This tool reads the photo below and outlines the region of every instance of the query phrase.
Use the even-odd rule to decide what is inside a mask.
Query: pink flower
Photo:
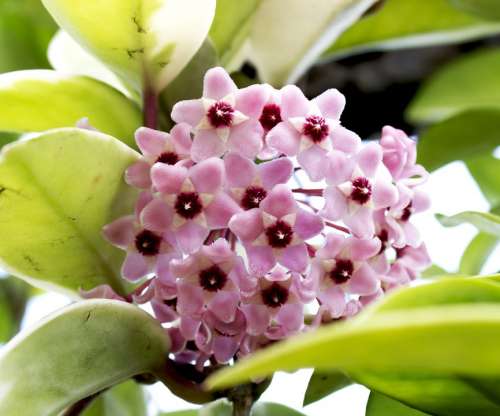
[[[143,217],[144,209],[153,199],[149,192],[142,192],[136,205],[136,214],[122,217],[107,225],[103,229],[104,237],[112,244],[126,251],[127,255],[122,266],[122,274],[124,278],[133,281],[137,280],[156,270],[158,259],[164,258],[168,261],[176,255],[175,246],[172,240],[172,236],[168,232],[160,232],[150,229],[145,225]]]
[[[160,197],[147,206],[144,219],[152,229],[163,229],[171,227],[183,252],[190,253],[198,249],[207,237],[210,230],[226,228],[231,216],[241,210],[234,200],[223,191],[223,185],[225,180],[224,165],[223,160],[216,158],[210,158],[188,169],[177,165],[173,166],[160,163],[156,163],[151,170],[151,176],[154,188],[158,190]]]
[[[127,183],[138,188],[148,188],[151,186],[150,171],[152,165],[157,162],[169,165],[174,165],[180,162],[184,165],[189,162],[191,145],[190,127],[186,124],[178,124],[172,128],[170,134],[144,127],[139,128],[135,134],[136,142],[143,155],[142,159],[132,165],[126,170],[125,177]]]
[[[173,260],[170,265],[173,276],[178,277],[178,300],[177,309],[181,316],[188,316],[199,319],[205,310],[209,310],[220,320],[224,322],[230,322],[234,320],[240,297],[238,287],[233,280],[238,278],[234,275],[246,273],[242,260],[230,248],[226,240],[219,239],[210,245],[204,246],[197,252],[182,260]]]
[[[324,247],[317,251],[315,260],[313,262],[310,277],[318,283],[318,297],[323,309],[328,312],[332,319],[343,316],[346,312],[349,296],[356,295],[366,296],[375,293],[381,285],[377,274],[370,266],[368,260],[379,253],[381,246],[380,242],[377,238],[365,240],[354,237],[346,237],[335,234],[329,234]]]
[[[267,160],[278,156],[278,152],[274,149],[268,146],[267,139],[268,133],[278,124],[282,122],[281,109],[281,91],[277,90],[270,85],[266,84],[263,87],[265,88],[268,95],[267,99],[258,118],[263,130],[263,147],[261,151],[258,155],[259,159]]]
[[[247,322],[247,332],[252,336],[256,336],[265,334],[267,338],[275,340],[285,338],[299,331],[303,327],[304,305],[299,294],[300,289],[299,276],[295,273],[288,273],[283,269],[278,267],[271,272],[263,276],[258,279],[258,285],[254,294],[244,299],[241,309],[245,315]]]
[[[324,191],[325,205],[322,211],[322,215],[331,220],[342,220],[350,229],[355,236],[362,238],[371,238],[375,231],[373,215],[374,210],[390,207],[398,201],[398,195],[396,187],[392,183],[390,174],[382,163],[382,149],[377,143],[370,143],[364,147],[352,158],[339,151],[332,151],[329,156],[326,178],[329,185]]]
[[[409,138],[404,131],[389,126],[385,126],[382,131],[382,136],[380,140],[380,144],[383,149],[383,162],[389,170],[395,181],[404,179],[412,183],[420,183],[427,178],[428,174],[422,166],[416,164],[417,154],[415,141]]]
[[[339,125],[339,118],[345,104],[345,97],[337,91],[332,89],[325,92],[310,102],[296,86],[285,86],[281,92],[281,116],[283,121],[275,126],[267,135],[267,145],[288,156],[297,156],[297,160],[313,181],[321,180],[324,176],[324,165],[327,152],[333,148],[351,154],[355,152],[359,146],[361,140],[356,134]]]
[[[407,246],[396,251],[396,259],[392,265],[389,274],[390,277],[396,277],[397,281],[399,285],[404,285],[417,278],[421,272],[428,268],[431,264],[431,260],[424,243],[423,243],[416,247]]]
[[[239,90],[224,69],[219,67],[211,69],[205,74],[202,99],[182,101],[173,106],[172,119],[178,123],[184,122],[190,125],[194,130],[195,135],[191,152],[192,159],[197,162],[214,156],[219,157],[229,150],[235,151],[245,156],[253,159],[261,149],[263,129],[258,120],[267,97],[265,89],[259,85],[255,85]]]
[[[230,230],[240,238],[245,246],[252,272],[257,275],[265,274],[274,267],[277,261],[284,266],[293,271],[302,272],[307,268],[308,260],[308,253],[304,241],[317,235],[323,228],[323,222],[318,215],[299,209],[291,191],[285,184],[278,184],[272,190],[260,204],[260,208],[253,208],[235,215],[229,223]]]
[[[242,208],[246,210],[259,207],[260,203],[267,195],[275,185],[287,183],[291,176],[293,171],[293,163],[287,158],[280,158],[257,165],[251,160],[236,153],[231,153],[225,156],[224,160],[227,177],[227,186],[233,196]]]

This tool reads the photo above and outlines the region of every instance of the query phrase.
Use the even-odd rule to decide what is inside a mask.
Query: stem
[[[255,399],[254,396],[254,389],[252,384],[246,384],[237,387],[232,390],[228,396],[229,400],[233,403],[233,416],[249,416]]]
[[[323,194],[323,189],[308,189],[300,188],[296,188],[291,190],[293,191],[291,192],[306,194],[304,195],[317,196],[322,196]]]
[[[328,221],[325,221],[325,225],[329,227],[333,228],[348,234],[351,234],[349,229],[345,227],[332,223]]]
[[[155,91],[150,87],[146,85],[143,95],[143,118],[144,126],[149,128],[156,129],[158,121],[158,97]]]

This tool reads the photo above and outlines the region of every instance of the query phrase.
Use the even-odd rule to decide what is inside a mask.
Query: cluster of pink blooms
[[[427,252],[410,217],[428,208],[428,198],[419,187],[428,174],[416,161],[416,145],[404,132],[390,127],[384,127],[380,141],[363,143],[358,135],[339,124],[346,98],[336,90],[329,90],[309,101],[297,86],[290,85],[278,90],[268,85],[254,85],[239,90],[224,69],[214,68],[206,73],[202,98],[180,102],[174,106],[171,117],[177,123],[170,133],[140,127],[135,137],[143,157],[126,171],[127,183],[142,190],[133,215],[120,218],[104,227],[104,235],[109,241],[127,252],[122,271],[124,279],[142,284],[133,297],[137,303],[150,303],[157,319],[164,324],[171,337],[176,360],[202,366],[209,360],[225,363],[275,341],[333,320],[354,315],[366,304],[393,287],[407,284],[430,264]],[[90,295],[117,297],[104,288],[98,288]],[[299,186],[302,181],[312,186]]]

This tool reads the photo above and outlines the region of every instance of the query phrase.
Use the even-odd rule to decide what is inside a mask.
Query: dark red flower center
[[[262,113],[259,119],[259,121],[264,129],[268,131],[275,127],[279,123],[282,121],[280,107],[276,104],[272,103],[264,106]]]
[[[303,134],[310,138],[314,143],[318,143],[324,140],[328,136],[329,132],[329,127],[324,118],[320,116],[311,116],[307,117],[303,126]]]
[[[231,105],[223,101],[218,101],[209,108],[207,112],[207,116],[209,120],[211,125],[216,128],[223,127],[227,127],[231,125],[233,121],[234,109]]]
[[[170,165],[174,165],[179,161],[179,157],[176,153],[171,151],[166,151],[168,152],[164,152],[157,158],[156,162],[164,163],[165,164]]]
[[[352,276],[354,269],[353,263],[350,260],[340,259],[336,261],[335,267],[332,270],[329,275],[333,282],[337,284],[341,284],[347,282]]]
[[[407,221],[408,221],[412,214],[413,213],[412,208],[412,203],[410,202],[403,210],[403,211],[400,217],[400,221],[406,222]]]
[[[273,282],[270,286],[266,288],[261,291],[261,295],[263,303],[267,306],[273,308],[279,307],[283,305],[287,302],[289,295],[288,289],[282,286],[276,282]]]
[[[362,205],[369,201],[372,193],[372,187],[368,179],[364,177],[357,177],[352,182],[352,191],[350,197],[352,200]]]
[[[182,217],[186,219],[193,219],[202,212],[203,206],[198,193],[194,192],[182,192],[177,197],[176,202],[174,207],[176,212]]]
[[[293,237],[293,230],[291,226],[287,223],[279,219],[275,224],[269,227],[265,230],[266,236],[268,240],[269,245],[274,248],[284,248],[288,246],[291,242]]]
[[[381,247],[378,254],[380,254],[384,252],[388,245],[389,235],[387,230],[386,229],[382,229],[377,236],[381,242]]]
[[[145,256],[153,256],[159,253],[162,240],[162,237],[151,231],[145,229],[136,235],[135,240],[135,246],[139,253]]]
[[[266,190],[260,187],[256,186],[251,186],[246,189],[241,201],[242,207],[247,210],[254,208],[258,208],[261,202],[267,195]]]
[[[203,270],[199,274],[199,282],[201,287],[205,290],[211,292],[215,292],[223,288],[227,281],[227,276],[225,272],[217,265],[212,266]]]

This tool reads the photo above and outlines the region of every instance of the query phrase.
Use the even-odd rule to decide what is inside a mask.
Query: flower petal
[[[225,146],[223,141],[222,141],[214,130],[200,130],[195,134],[191,150],[191,155],[192,159],[196,162],[202,161],[211,157],[218,157],[222,156],[225,150]]]
[[[140,279],[149,273],[149,266],[144,257],[140,254],[136,252],[129,252],[126,257],[122,266],[122,274],[125,279],[132,281],[136,281]]]
[[[284,249],[280,258],[279,259],[279,263],[293,271],[298,272],[303,272],[306,270],[308,263],[308,254],[307,249],[304,243],[303,243],[288,247]]]
[[[224,164],[222,160],[218,158],[209,158],[199,163],[190,169],[189,175],[198,193],[208,193],[212,194],[218,192],[222,187],[224,180]]]
[[[135,236],[134,223],[135,221],[134,216],[129,215],[120,218],[116,220],[111,223],[104,226],[102,231],[105,238],[112,244],[125,250],[134,240]]]
[[[227,228],[228,224],[231,219],[236,213],[241,212],[241,208],[230,196],[225,193],[220,192],[209,206],[205,208],[205,213],[207,220],[209,228],[216,229]]]
[[[236,312],[240,298],[239,294],[236,289],[233,291],[225,290],[221,290],[217,292],[208,305],[208,309],[220,320],[225,323],[233,322]]]
[[[233,216],[229,222],[229,227],[232,232],[239,238],[245,242],[249,241],[253,241],[263,232],[263,228],[262,215],[260,209],[256,208],[247,211],[243,211]]]
[[[231,130],[228,141],[230,149],[252,159],[259,153],[262,147],[262,143],[263,129],[259,122],[252,120],[248,120],[231,128]]]
[[[149,128],[145,127],[141,127],[135,131],[135,139],[138,146],[144,156],[151,157],[155,157],[161,154],[169,137],[167,133]]]
[[[284,184],[288,182],[292,175],[293,171],[293,162],[288,158],[282,157],[277,159],[259,164],[258,168],[263,187],[268,190],[271,190],[275,185],[283,183]],[[229,172],[228,175],[229,178]]]
[[[281,122],[268,132],[266,137],[267,145],[272,148],[288,156],[294,156],[298,153],[300,144],[300,134],[292,125],[287,122]]]
[[[325,176],[325,168],[327,156],[327,151],[318,146],[314,145],[304,150],[299,153],[297,159],[300,165],[306,172],[311,180],[316,182],[322,180]]]
[[[351,131],[340,125],[337,125],[333,130],[331,134],[333,147],[338,150],[339,150],[348,154],[354,154],[359,148],[361,144],[361,138],[355,133]]]
[[[245,88],[240,89],[236,94],[236,103],[235,108],[247,116],[251,117],[256,119],[260,117],[263,108],[269,97],[269,90],[264,85],[260,85],[256,84]]]
[[[192,221],[188,221],[177,230],[176,235],[177,241],[181,250],[185,253],[192,253],[197,250],[202,246],[204,241],[207,237],[209,233],[208,229]]]
[[[237,87],[227,72],[221,67],[216,67],[207,71],[204,78],[203,93],[203,97],[212,98],[210,99],[219,100],[230,94],[234,93],[237,89]]]
[[[312,102],[317,105],[319,109],[324,117],[332,119],[339,120],[343,110],[345,106],[346,100],[344,95],[340,93],[337,89],[328,89],[320,95],[313,99]]]
[[[308,100],[303,93],[297,86],[293,85],[287,85],[281,89],[281,115],[283,120],[293,117],[306,116],[310,109],[310,104]]]
[[[354,272],[352,277],[349,281],[348,285],[351,292],[364,296],[373,294],[379,289],[380,283],[375,272],[368,265],[364,263]]]
[[[165,231],[170,225],[172,221],[172,210],[163,200],[158,198],[154,198],[151,202],[150,201],[142,211],[140,217],[141,223],[145,229],[162,233],[161,232]]]
[[[172,120],[178,123],[186,123],[192,127],[196,127],[200,122],[205,115],[205,110],[202,103],[201,99],[195,99],[193,100],[186,100],[176,103],[173,107],[171,115]]]
[[[277,184],[274,188],[262,201],[260,205],[260,208],[270,214],[278,218],[280,218],[288,214],[295,213],[297,209],[297,204],[291,191],[287,185],[283,184]]]
[[[168,194],[177,194],[181,189],[182,185],[187,177],[188,173],[187,169],[176,165],[167,165],[163,163],[155,163],[151,170],[151,177],[153,185],[160,192]]]
[[[273,253],[272,249],[268,246],[255,246],[247,245],[246,250],[248,257],[249,261],[249,265],[250,271],[254,274],[258,275],[262,275],[266,273],[272,269],[276,264],[276,260]]]
[[[148,188],[151,186],[150,171],[151,167],[145,160],[141,160],[128,167],[125,173],[125,179],[126,183],[132,186],[142,189]]]
[[[235,152],[227,154],[224,158],[224,162],[227,180],[229,187],[234,188],[245,188],[250,185],[255,176],[256,176],[257,168],[254,162],[250,159],[243,156]]]
[[[313,237],[321,232],[324,226],[323,222],[320,216],[316,214],[300,209],[297,214],[296,223],[295,221],[294,230],[303,240],[306,240]]]

